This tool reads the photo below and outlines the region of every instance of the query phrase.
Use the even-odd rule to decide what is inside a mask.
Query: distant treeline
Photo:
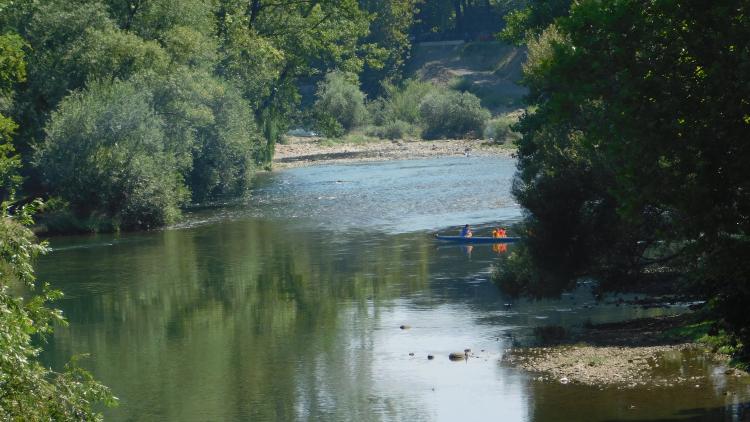
[[[750,160],[750,43],[750,3],[722,0],[708,4],[673,1],[637,1],[559,0],[531,2],[528,7],[508,15],[505,38],[529,45],[524,78],[530,90],[530,110],[517,126],[523,137],[518,143],[518,170],[512,191],[527,213],[523,229],[527,242],[498,267],[497,282],[508,292],[535,296],[554,294],[573,287],[579,277],[595,275],[603,292],[646,287],[706,300],[706,318],[716,318],[713,334],[727,333],[728,349],[748,357],[750,337],[750,259],[750,180],[747,165]]]

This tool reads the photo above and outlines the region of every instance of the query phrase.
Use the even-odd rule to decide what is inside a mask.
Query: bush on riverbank
[[[126,81],[93,82],[84,90],[76,92],[65,98],[52,116],[46,130],[46,139],[35,154],[35,162],[50,193],[69,203],[69,209],[51,213],[47,222],[51,230],[62,231],[67,227],[76,232],[148,229],[172,223],[180,216],[180,209],[189,199],[204,200],[218,195],[239,194],[249,182],[255,167],[255,153],[259,147],[261,138],[255,127],[249,105],[224,82],[204,74],[185,71],[162,77],[147,75]]]
[[[483,134],[485,122],[490,118],[490,113],[482,107],[477,97],[470,93],[462,93],[426,82],[408,80],[402,86],[386,85],[384,97],[372,101],[368,106],[374,125],[368,132],[383,139],[403,139],[407,137],[423,137],[427,139],[435,139],[443,137],[466,138],[480,138]]]
[[[318,124],[318,129],[327,137],[337,138],[357,127],[363,126],[367,119],[367,110],[365,106],[365,94],[360,90],[357,75],[337,71],[326,74],[323,81],[318,84],[314,109]]]
[[[423,129],[423,136],[427,139],[435,139],[443,137],[454,138],[466,137],[473,138],[480,138],[483,134],[485,123],[490,117],[490,113],[482,107],[478,98],[473,94],[442,89],[426,95],[419,106],[420,119]]]
[[[113,84],[101,83],[92,85],[88,90],[76,93],[64,99],[58,110],[52,114],[51,121],[47,128],[47,138],[36,158],[47,186],[70,204],[72,211],[78,218],[100,213],[120,220],[124,229],[139,229],[159,226],[173,222],[179,214],[179,206],[188,199],[187,191],[181,186],[176,157],[168,149],[164,131],[164,122],[153,110],[151,93],[138,88],[133,83],[117,82]]]
[[[513,130],[512,126],[518,122],[518,118],[514,115],[504,115],[489,120],[486,124],[484,132],[484,138],[492,141],[498,144],[508,144],[520,139],[521,134]]]
[[[370,135],[382,139],[388,139],[392,140],[403,139],[410,137],[419,137],[421,132],[419,127],[401,120],[396,120],[394,121],[387,122],[379,126],[372,126],[365,131]]]

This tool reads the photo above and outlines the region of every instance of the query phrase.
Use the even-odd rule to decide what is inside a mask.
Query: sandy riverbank
[[[290,137],[287,142],[276,146],[273,164],[273,169],[281,169],[333,163],[346,163],[370,161],[382,161],[398,159],[407,159],[430,158],[457,156],[499,156],[510,157],[515,150],[510,146],[490,144],[482,140],[436,140],[432,141],[418,140],[401,140],[397,141],[383,140],[376,140],[359,143],[327,143],[318,138],[312,138]]]

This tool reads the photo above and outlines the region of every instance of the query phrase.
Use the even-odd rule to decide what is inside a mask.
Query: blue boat
[[[455,236],[446,236],[435,234],[436,241],[437,240],[454,243],[473,244],[487,244],[510,243],[518,242],[521,238],[519,237],[479,237],[475,236],[471,237]]]

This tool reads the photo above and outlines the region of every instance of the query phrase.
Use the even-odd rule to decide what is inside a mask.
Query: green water
[[[540,382],[499,362],[505,348],[529,341],[532,327],[553,324],[568,326],[685,310],[679,307],[667,310],[597,304],[586,287],[559,300],[536,302],[512,301],[501,296],[488,277],[499,253],[487,245],[468,249],[436,245],[431,231],[464,222],[500,224],[519,220],[520,212],[508,194],[514,162],[500,159],[410,161],[299,169],[262,176],[248,200],[190,213],[186,223],[164,231],[116,236],[52,238],[53,252],[37,263],[39,275],[67,294],[59,304],[71,323],[51,337],[42,359],[58,368],[73,354],[90,353],[85,365],[121,399],[120,407],[104,412],[109,420],[145,421],[386,420],[653,420],[740,420],[749,389],[726,380],[720,366],[702,361],[689,368],[677,363],[676,371],[692,370],[709,377],[699,389],[692,385],[665,389],[600,389]],[[447,354],[470,347],[477,357],[464,362],[450,362]]]

